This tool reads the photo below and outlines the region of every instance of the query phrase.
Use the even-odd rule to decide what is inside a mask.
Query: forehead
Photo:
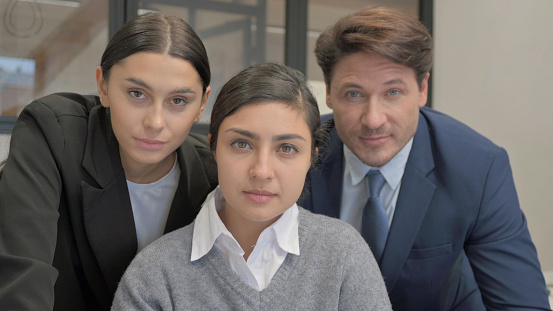
[[[306,128],[309,130],[305,117],[305,112],[290,104],[279,101],[264,101],[262,102],[246,104],[237,109],[233,114],[228,116],[222,121],[220,131],[224,128],[233,127],[249,128],[254,131],[275,132],[289,131],[292,130],[297,131]]]
[[[414,69],[402,64],[396,63],[380,56],[373,54],[362,52],[358,52],[343,57],[337,62],[334,68],[331,81],[331,87],[335,88],[339,88],[351,83],[359,83],[359,81],[372,84],[416,84],[416,75]]]
[[[138,52],[127,57],[112,67],[110,76],[126,77],[127,76],[135,76],[145,80],[149,80],[156,81],[160,83],[164,83],[171,80],[177,79],[189,82],[189,83],[196,82],[201,84],[201,79],[198,72],[191,63],[181,58],[175,57],[165,54],[153,52]]]

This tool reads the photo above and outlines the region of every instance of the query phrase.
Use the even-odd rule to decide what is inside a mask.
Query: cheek
[[[305,158],[299,163],[295,167],[284,170],[286,172],[288,179],[286,183],[289,187],[290,190],[299,195],[303,189],[306,175],[310,168],[311,164],[310,158]]]
[[[419,109],[417,105],[416,107],[412,107],[412,109],[406,111],[402,121],[405,125],[405,127],[415,127],[418,125]]]
[[[226,157],[220,152],[216,153],[217,159],[217,164],[219,183],[222,188],[231,187],[233,184],[237,184],[237,180],[245,173],[241,172],[245,170],[239,161],[232,161]]]
[[[126,134],[124,133],[128,131],[135,125],[139,123],[138,117],[134,115],[132,111],[128,111],[124,112],[116,109],[110,108],[112,126],[117,135]]]
[[[185,114],[179,115],[172,115],[170,112],[166,118],[166,125],[175,135],[180,136],[186,136],[189,132],[194,122],[196,115],[193,115],[191,111],[190,111]]]
[[[349,105],[346,107],[340,106],[344,109],[335,109],[336,113],[334,114],[335,122],[339,123],[341,127],[345,129],[354,127],[361,122],[361,116],[364,114],[361,110],[360,106]]]

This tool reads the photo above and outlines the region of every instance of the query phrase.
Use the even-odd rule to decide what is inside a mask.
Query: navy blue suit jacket
[[[394,216],[380,266],[394,310],[489,310],[509,308],[550,310],[544,278],[538,260],[536,250],[531,240],[525,217],[521,211],[506,151],[461,123],[427,107],[421,109],[418,127],[404,173]],[[307,194],[299,204],[314,212],[339,218],[344,162],[342,143],[331,120],[332,129],[329,143],[323,151],[321,165],[309,172],[306,182]]]

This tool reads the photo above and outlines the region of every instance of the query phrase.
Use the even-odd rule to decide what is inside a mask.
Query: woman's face
[[[138,174],[141,170],[162,167],[172,166],[174,160],[173,153],[185,140],[193,123],[198,122],[204,109],[209,92],[209,87],[204,97],[202,91],[202,83],[198,73],[190,63],[182,59],[152,52],[139,52],[128,57],[112,67],[108,82],[104,80],[99,66],[97,70],[97,79],[102,105],[110,108],[112,126],[119,144],[121,159],[126,172],[134,172]]]
[[[280,102],[264,102],[257,104],[248,104],[240,108],[232,115],[225,118],[219,127],[215,155],[218,167],[219,184],[226,201],[224,209],[227,216],[237,223],[246,225],[254,223],[268,226],[279,218],[281,214],[294,204],[302,192],[307,172],[310,168],[312,139],[311,132],[304,118],[304,113]]]

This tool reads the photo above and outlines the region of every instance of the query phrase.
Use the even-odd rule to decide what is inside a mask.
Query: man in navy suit
[[[378,246],[370,245],[371,234],[364,232],[371,227],[384,226],[386,230],[382,247],[375,256],[383,274],[394,310],[550,310],[545,282],[524,215],[520,208],[509,162],[506,151],[463,124],[443,114],[426,107],[429,73],[432,62],[432,39],[423,24],[395,10],[377,8],[362,10],[340,20],[318,37],[315,52],[325,78],[327,105],[334,111],[334,118],[329,121],[330,135],[328,145],[321,152],[321,165],[308,175],[306,195],[300,205],[315,212],[345,220],[362,232],[374,253]],[[378,197],[383,215],[383,224],[369,224],[365,204],[370,197]],[[384,177],[385,183],[379,193],[373,195],[365,175],[371,170]]]

